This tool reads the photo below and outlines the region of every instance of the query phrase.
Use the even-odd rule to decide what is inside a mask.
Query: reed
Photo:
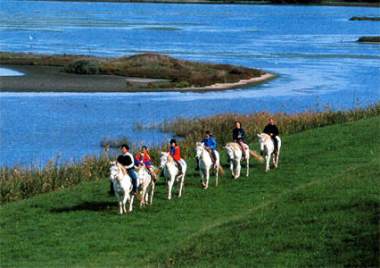
[[[224,114],[202,118],[188,119],[180,118],[171,122],[165,122],[157,126],[161,131],[173,133],[177,136],[182,137],[181,144],[185,147],[194,147],[194,143],[202,138],[206,130],[210,130],[216,138],[219,144],[224,144],[232,140],[232,131],[235,121],[240,121],[247,134],[247,143],[256,142],[256,134],[261,133],[264,127],[267,123],[269,117],[273,117],[280,131],[281,135],[291,134],[309,129],[327,126],[339,123],[343,123],[380,115],[380,102],[365,108],[359,108],[347,111],[334,111],[327,109],[322,112],[306,112],[295,114],[277,113],[273,114],[265,112],[254,113],[249,115],[233,114]]]
[[[102,179],[108,175],[109,166],[107,157],[105,156],[100,157],[88,156],[78,163],[68,163],[64,165],[58,165],[57,161],[49,161],[46,166],[42,168],[36,167],[25,168],[23,167],[15,167],[11,168],[5,167],[0,168],[0,201],[1,203],[23,199],[33,196],[37,194],[49,192],[76,185],[84,181],[92,181]]]
[[[220,146],[232,140],[231,131],[236,120],[240,120],[247,134],[247,142],[252,143],[256,141],[256,133],[261,132],[269,117],[274,117],[281,132],[281,136],[303,131],[309,129],[322,127],[339,123],[354,121],[380,115],[380,103],[365,108],[343,111],[308,112],[291,115],[284,113],[271,114],[266,112],[255,113],[247,115],[231,114],[225,114],[197,119],[178,119],[172,122],[165,122],[158,126],[162,131],[171,132],[180,137],[179,142],[181,146],[182,157],[190,159],[194,157],[194,144],[202,138],[206,130],[212,130]],[[84,181],[94,181],[107,178],[109,170],[109,154],[108,147],[113,141],[104,139],[105,154],[99,157],[91,156],[86,157],[80,162],[59,165],[57,161],[50,161],[44,168],[34,167],[27,168],[19,167],[0,167],[0,202],[3,203],[27,198],[39,194],[53,191],[79,184]],[[167,144],[150,148],[150,153],[155,163],[159,161],[160,151],[167,151]],[[139,146],[130,144],[135,153]],[[113,144],[124,143],[128,141],[121,139]],[[139,124],[139,128],[144,127]]]

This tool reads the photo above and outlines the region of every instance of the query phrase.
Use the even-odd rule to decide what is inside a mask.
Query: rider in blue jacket
[[[215,152],[217,145],[217,143],[215,139],[210,131],[206,131],[205,133],[205,137],[203,138],[202,142],[206,148],[206,149],[210,154],[210,155],[214,165],[216,161],[216,157]],[[196,170],[199,170],[199,159],[195,159],[198,161],[196,161],[197,165]]]

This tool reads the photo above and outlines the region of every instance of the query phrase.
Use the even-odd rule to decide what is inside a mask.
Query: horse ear
[[[256,134],[258,135],[256,136],[260,138],[261,136],[261,134]]]

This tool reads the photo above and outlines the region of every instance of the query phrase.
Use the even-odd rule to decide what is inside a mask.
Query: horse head
[[[269,140],[270,142],[270,137],[269,135],[265,133],[260,133],[262,134],[257,134],[258,139],[261,153],[262,154],[264,153],[265,145],[266,145]]]
[[[231,143],[227,143],[225,146],[225,147],[229,161],[233,160],[235,158],[234,155],[235,157],[233,146],[232,147]]]
[[[167,163],[169,159],[169,153],[165,152],[161,152],[160,157],[160,168],[164,168]]]
[[[204,143],[200,142],[196,142],[196,157],[199,159],[201,156],[204,150]]]
[[[118,176],[119,172],[119,167],[118,169],[117,162],[115,161],[110,161],[110,177],[109,177],[111,181],[115,180]]]

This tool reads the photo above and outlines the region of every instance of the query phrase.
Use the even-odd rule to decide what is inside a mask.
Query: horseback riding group
[[[161,171],[167,181],[168,189],[168,199],[170,200],[172,196],[172,189],[175,182],[179,183],[179,191],[178,196],[181,198],[187,166],[186,162],[181,156],[181,149],[176,140],[171,138],[167,152],[161,152],[159,168],[154,167],[152,159],[146,146],[142,146],[141,150],[133,157],[128,144],[123,144],[120,148],[122,154],[118,156],[117,160],[111,162],[110,175],[111,184],[110,187],[110,194],[115,194],[119,203],[120,214],[127,213],[126,204],[129,200],[129,211],[132,211],[133,205],[133,201],[136,195],[140,200],[140,207],[148,204],[152,204],[156,181]],[[261,161],[263,155],[266,163],[265,171],[269,171],[271,158],[275,169],[278,165],[281,142],[279,135],[279,131],[272,118],[270,118],[268,123],[261,134],[257,134],[260,147],[261,156],[250,150],[248,145],[245,140],[246,134],[240,121],[235,121],[235,127],[232,131],[232,136],[233,142],[227,143],[225,147],[229,161],[232,176],[236,179],[240,178],[241,161],[246,160],[246,176],[249,176],[249,163],[250,155]],[[215,174],[215,182],[217,187],[219,174],[223,174],[223,169],[220,163],[220,156],[217,150],[217,143],[215,138],[210,131],[206,131],[202,141],[196,143],[196,168],[200,173],[202,185],[204,189],[208,189],[210,174],[213,170]]]

